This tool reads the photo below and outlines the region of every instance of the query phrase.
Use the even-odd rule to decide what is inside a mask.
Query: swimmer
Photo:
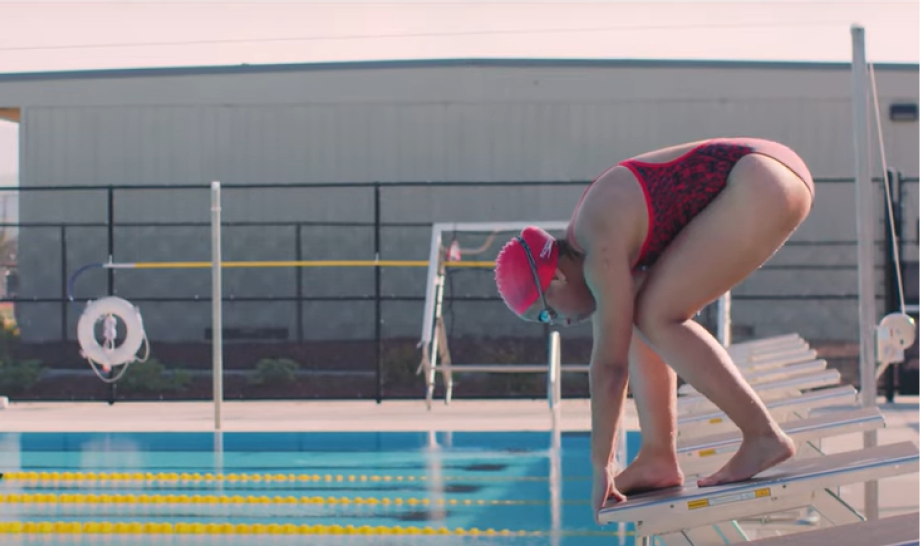
[[[692,317],[761,267],[786,241],[810,213],[814,197],[814,181],[800,156],[783,144],[755,138],[715,138],[652,151],[621,162],[602,173],[585,189],[563,237],[557,240],[538,227],[528,227],[504,246],[496,259],[495,275],[498,290],[507,306],[523,320],[566,326],[592,319],[593,345],[590,361],[592,502],[595,517],[608,502],[623,502],[629,493],[679,486],[685,481],[676,456],[676,394],[677,374],[722,410],[742,432],[743,440],[737,452],[720,470],[697,481],[700,487],[743,481],[794,456],[795,448],[741,374],[722,345]],[[642,446],[634,461],[623,472],[613,475],[616,431],[630,384],[642,432]]]

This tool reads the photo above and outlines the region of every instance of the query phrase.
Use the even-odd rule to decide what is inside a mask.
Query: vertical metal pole
[[[375,310],[374,314],[375,322],[375,353],[376,375],[376,400],[379,405],[382,401],[383,392],[382,359],[381,349],[382,339],[381,277],[381,268],[377,265],[374,269],[375,279]],[[379,182],[374,184],[374,250],[375,260],[380,260],[381,246],[381,190]]]
[[[885,243],[884,266],[884,280],[885,314],[900,311],[897,276],[895,272],[895,246],[900,233],[892,233],[891,226],[897,226],[899,216],[897,211],[899,194],[894,186],[895,182],[894,172],[890,171],[885,172],[888,184],[893,187],[890,193],[893,202],[891,208],[885,207],[885,220],[884,239]],[[897,363],[892,361],[885,369],[885,398],[889,403],[894,401],[895,395],[895,382]]]
[[[897,171],[897,190],[894,210],[895,218],[895,243],[899,258],[904,255],[904,246],[903,246],[905,222],[904,206],[905,200],[905,178],[903,172]],[[895,268],[900,268],[897,279],[900,279],[899,286],[899,298],[898,305],[901,312],[907,313],[907,308],[901,308],[902,297],[906,297],[904,293],[906,288],[903,284],[904,270],[901,265],[903,262],[899,259],[895,264]],[[904,366],[902,362],[898,369],[898,376],[897,380],[898,384],[897,393],[904,394],[905,387]]]
[[[211,184],[211,224],[212,272],[212,338],[214,421],[215,430],[220,430],[222,425],[222,417],[221,413],[223,397],[222,376],[223,372],[222,349],[222,267],[221,244],[221,205],[220,182],[214,180]]]
[[[296,339],[301,343],[304,341],[303,290],[303,268],[294,268],[296,275],[295,285],[296,295],[296,319],[297,335]],[[297,223],[295,229],[295,260],[300,263],[303,259],[302,244],[302,225]]]
[[[420,344],[423,349],[423,367],[426,379],[426,408],[431,411],[434,394],[441,338],[441,325],[440,320],[443,297],[444,281],[443,267],[441,263],[440,249],[441,239],[441,225],[433,224],[430,244],[428,272],[423,326]]]
[[[560,546],[562,538],[563,516],[563,472],[561,458],[562,445],[561,438],[561,424],[557,424],[551,432],[551,444],[549,450],[549,485],[550,503],[551,537],[550,546]]]
[[[875,263],[874,233],[875,211],[873,189],[870,168],[867,80],[867,69],[865,53],[865,33],[862,27],[855,25],[851,26],[852,45],[852,101],[854,140],[854,158],[857,216],[858,293],[860,348],[860,382],[862,406],[874,408],[877,404],[876,364],[874,342],[876,315],[874,267]],[[865,483],[865,515],[868,520],[878,519],[878,485],[877,480]],[[877,433],[873,431],[864,433],[864,446],[871,447],[877,446]]]
[[[561,337],[558,331],[555,330],[550,332],[548,343],[548,355],[547,396],[548,406],[551,412],[552,422],[555,427],[558,423],[560,406],[561,390],[560,386],[561,380]]]
[[[109,262],[114,262],[114,227],[115,215],[114,188],[110,186],[107,189],[107,253]],[[114,295],[115,289],[115,272],[113,268],[107,268],[107,292],[109,296]],[[113,405],[116,398],[116,386],[115,382],[109,382],[109,405]],[[113,367],[109,372],[108,377],[110,380],[114,377],[115,371]]]
[[[67,342],[68,323],[67,319],[69,308],[69,300],[67,290],[68,278],[67,255],[66,232],[66,225],[60,225],[60,236],[61,242],[60,249],[61,273],[61,342]]]
[[[728,347],[731,343],[731,292],[729,291],[717,300],[717,336],[718,340],[724,347]]]
[[[114,262],[114,209],[114,188],[110,186],[107,190],[107,253],[109,262]],[[107,291],[110,296],[114,294],[114,268],[107,268]]]

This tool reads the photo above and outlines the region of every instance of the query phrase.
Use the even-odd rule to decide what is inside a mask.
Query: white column
[[[854,24],[851,28],[852,44],[852,97],[854,158],[857,220],[858,291],[861,401],[864,407],[875,407],[877,403],[875,348],[876,305],[875,298],[875,206],[870,167],[867,74],[864,28]],[[865,487],[865,517],[870,520],[878,519],[878,482],[866,482]],[[877,433],[873,431],[864,433],[864,446],[871,447],[877,446]]]

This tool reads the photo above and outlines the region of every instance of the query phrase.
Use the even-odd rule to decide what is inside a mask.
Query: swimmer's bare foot
[[[678,486],[682,485],[684,481],[684,476],[676,459],[676,455],[645,455],[640,451],[635,460],[614,479],[615,486],[622,493],[627,495],[632,493]]]
[[[735,455],[719,470],[710,476],[698,480],[698,486],[705,487],[737,482],[747,480],[759,473],[781,463],[794,456],[796,451],[794,442],[781,431],[777,431],[772,434],[764,436],[745,437]]]

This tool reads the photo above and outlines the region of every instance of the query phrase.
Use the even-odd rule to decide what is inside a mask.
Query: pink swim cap
[[[500,250],[495,262],[495,278],[499,294],[510,309],[520,316],[540,298],[530,263],[524,247],[516,236]],[[535,264],[540,284],[540,290],[545,291],[550,284],[557,268],[558,258],[558,246],[554,238],[549,233],[535,226],[529,226],[522,231],[520,236],[526,243]]]

